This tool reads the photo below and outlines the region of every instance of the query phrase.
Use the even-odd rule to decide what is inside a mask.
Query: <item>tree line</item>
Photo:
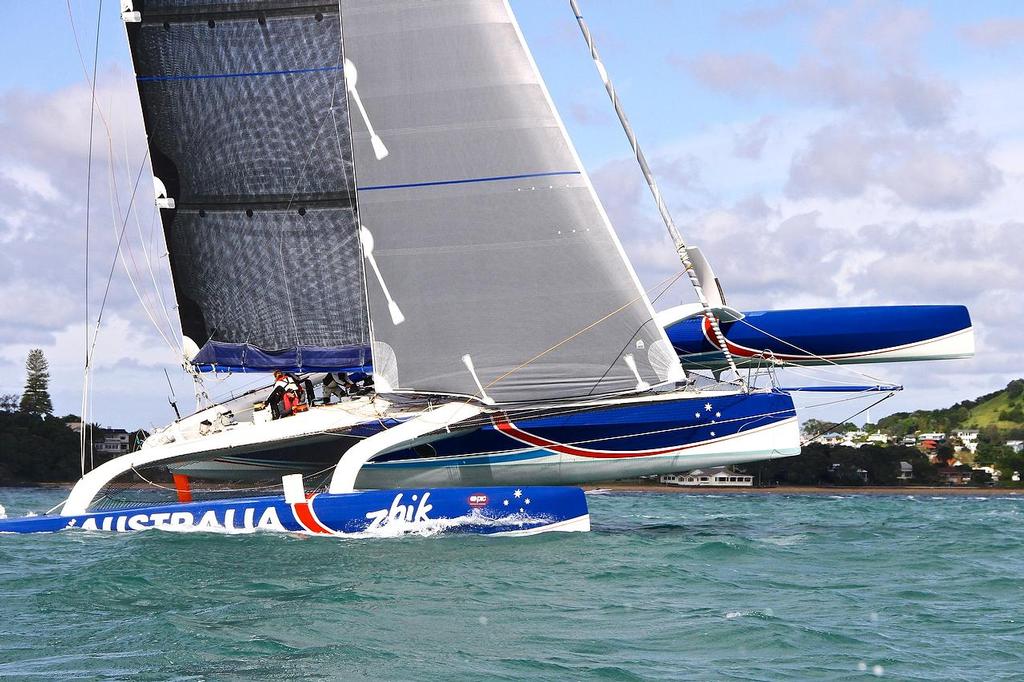
[[[76,415],[55,418],[49,391],[49,370],[48,363],[41,349],[32,349],[26,361],[26,380],[23,394],[0,394],[0,484],[75,480],[80,476],[80,435],[66,426],[69,421],[80,421]]]

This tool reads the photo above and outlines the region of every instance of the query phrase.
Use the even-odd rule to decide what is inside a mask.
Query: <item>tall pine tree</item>
[[[49,378],[48,363],[41,349],[32,349],[29,353],[26,363],[26,370],[27,376],[24,391],[21,397],[20,412],[39,415],[50,415],[53,411],[51,400],[48,390]]]

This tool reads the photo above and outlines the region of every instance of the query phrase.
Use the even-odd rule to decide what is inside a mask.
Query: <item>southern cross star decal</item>
[[[516,489],[513,494],[515,498],[519,499],[522,495],[522,490],[520,489]]]
[[[706,411],[710,412],[712,409],[712,405],[709,403],[705,403],[704,407],[705,411]]]

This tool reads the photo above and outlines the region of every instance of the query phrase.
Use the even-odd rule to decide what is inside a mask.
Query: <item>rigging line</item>
[[[148,248],[144,237],[138,210],[135,210],[134,217],[143,254],[154,290],[158,304],[162,310],[164,318],[171,333],[171,338],[175,340],[178,330],[172,322],[167,309],[167,304],[156,278],[150,255],[152,245]],[[130,180],[129,169],[130,169],[127,131],[123,129],[124,155],[126,176]],[[180,342],[175,347],[179,358],[183,353]],[[153,221],[151,220],[150,236],[152,236]],[[176,337],[180,338],[182,336],[179,332]]]
[[[93,74],[91,78],[87,69],[81,47],[70,4],[70,0],[66,0],[66,4],[68,11],[69,21],[75,43],[76,49],[83,71],[83,77],[94,93],[95,91],[96,81],[95,74],[96,76],[95,63]],[[111,127],[102,109],[94,108],[91,113],[98,113],[101,122],[105,130],[108,143],[108,152],[112,157],[112,136]],[[88,333],[88,327],[90,322],[87,305],[86,342],[87,348],[89,344]],[[86,260],[88,265],[89,254],[88,247],[88,233],[87,236],[87,243]],[[136,292],[140,299],[144,307],[146,305],[137,289]],[[100,11],[102,8],[102,0],[100,3]],[[90,138],[90,154],[92,140]],[[91,195],[87,195],[87,203],[89,199]],[[176,356],[178,351],[173,351]],[[134,262],[134,256],[132,255],[133,264]],[[88,266],[87,268],[87,277],[88,275]],[[99,37],[97,34],[97,42]]]
[[[147,303],[136,283],[124,255],[124,249],[118,248],[116,255],[120,261],[132,287],[147,317],[173,354],[177,357],[177,349],[167,337],[151,312]],[[117,187],[112,156],[108,157],[110,161],[111,187],[111,211],[118,220],[122,220],[119,203],[116,198]],[[123,217],[123,223],[126,228],[131,211],[131,208]],[[116,223],[112,222],[112,227],[115,238],[117,235]],[[124,247],[128,248],[127,240]],[[133,259],[133,265],[137,266]],[[144,166],[145,158],[142,165]]]
[[[575,0],[569,0],[571,7],[593,60],[617,115],[657,206],[659,212],[674,244],[678,256],[687,274],[704,312],[705,317],[722,347],[722,351],[731,369],[741,383],[743,379],[729,350],[720,327],[718,317],[714,314],[688,252],[687,247],[664,200],[654,177],[599,54],[590,31]]]
[[[656,319],[652,317],[641,324],[627,342],[618,352],[614,360],[608,365],[603,373],[594,383],[587,395],[593,395],[601,383],[619,362],[626,350],[634,343],[634,339],[640,334],[645,326],[652,321],[657,325]],[[655,298],[650,301],[652,305],[666,293],[685,272],[679,272],[666,284],[662,290]],[[645,291],[645,293],[652,291],[666,282],[663,280],[656,285]]]
[[[810,366],[793,364],[779,364],[778,369],[787,371],[808,379],[838,386],[847,385],[849,380],[834,379],[828,376],[823,377],[819,374],[814,373],[814,367]],[[799,371],[802,369],[812,371]]]
[[[618,308],[614,310],[569,336],[537,354],[518,366],[511,369],[485,385],[484,389],[490,388],[493,385],[567,343],[605,321],[640,301],[646,296],[646,291],[641,291],[641,293]],[[654,286],[658,286],[674,277],[678,278],[678,274],[668,278]]]
[[[108,274],[103,296],[101,300],[100,309],[97,317],[95,330],[92,338],[92,342],[87,355],[87,362],[89,362],[93,353],[101,324],[106,302],[108,297],[113,274],[117,264],[122,242],[127,228],[127,215],[122,225],[115,252]],[[135,181],[128,207],[129,212],[131,211],[141,178],[149,155],[148,146]]]
[[[85,227],[85,281],[84,292],[85,314],[85,358],[83,386],[82,414],[83,428],[80,442],[81,454],[81,466],[84,476],[85,460],[87,409],[88,378],[90,365],[89,332],[90,313],[89,308],[89,270],[91,190],[94,122],[95,112],[95,94],[102,13],[102,0],[98,4],[90,99],[89,139],[87,161],[86,204]],[[77,47],[78,39],[75,30],[70,0],[67,0],[67,6]]]
[[[800,347],[784,339],[782,339],[756,326],[745,319],[744,317],[738,320],[758,332],[763,334],[800,352],[821,360],[837,367],[843,367],[838,363],[826,357],[818,355]],[[863,372],[852,370],[844,370],[879,383],[884,383],[883,380]]]
[[[114,141],[111,126],[106,126],[108,168],[110,175],[110,194],[112,206],[112,212],[116,219],[115,223],[121,221],[120,202],[117,191],[118,187],[116,178],[117,156],[114,151]],[[141,272],[129,239],[123,244],[134,269],[137,274]],[[126,154],[126,173],[129,183],[131,182],[130,165]],[[113,104],[112,99],[109,105],[111,113],[111,121],[113,121]],[[140,293],[136,292],[144,306],[148,305]],[[127,273],[130,279],[131,274]]]
[[[833,428],[852,419],[869,410],[873,407],[887,400],[895,395],[895,392],[890,392],[889,394],[872,403],[863,409],[847,417],[841,422],[835,422],[809,439],[801,442],[801,447],[812,442],[819,437]]]
[[[146,301],[133,276],[124,255],[126,249],[131,253],[129,240],[124,242],[125,249],[118,249],[116,254],[147,317],[163,340],[176,358],[178,357],[178,350],[166,335],[150,310],[150,305]],[[111,210],[117,220],[122,221],[126,228],[130,216],[133,212],[130,206],[127,213],[122,217],[119,202],[117,198],[117,184],[115,170],[115,163],[112,145],[108,145],[108,163],[111,179],[110,190]],[[115,238],[117,235],[116,223],[111,223]],[[132,263],[138,271],[138,265],[132,255]],[[145,157],[140,168],[140,174],[145,165]],[[112,141],[109,137],[107,141]]]
[[[116,174],[117,163],[111,126],[106,124],[106,118],[104,117],[107,138],[108,166],[110,174],[110,187],[111,209],[116,221],[112,226],[116,237],[116,222],[121,222],[121,215]],[[120,255],[120,260],[131,285],[144,311],[158,333],[171,350],[173,356],[177,358],[179,354],[178,350],[164,333],[154,316],[150,311],[150,305],[137,284],[133,275],[126,262],[123,250]],[[141,272],[136,260],[129,240],[124,242],[132,264],[137,274]],[[127,138],[125,137],[125,146],[126,154],[125,158],[126,174],[130,183],[131,180],[127,150]],[[135,218],[138,223],[137,212]],[[175,337],[172,331],[171,338]],[[141,239],[141,226],[139,230]]]

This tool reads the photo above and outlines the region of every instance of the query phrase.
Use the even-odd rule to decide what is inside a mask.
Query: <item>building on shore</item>
[[[701,487],[753,487],[753,476],[734,472],[725,467],[718,467],[710,469],[689,471],[673,474],[662,475],[659,479],[661,483],[669,485]]]
[[[897,477],[897,480],[904,482],[910,481],[913,477],[913,467],[908,461],[900,461],[900,473]]]
[[[820,443],[825,445],[834,446],[842,444],[846,438],[846,434],[837,432],[830,432],[817,437],[815,440]]]
[[[111,429],[95,427],[91,429],[92,449],[94,454],[108,458],[116,457],[132,451],[131,434],[123,429]],[[83,429],[82,421],[70,421],[66,423],[67,427],[76,433],[81,434]]]
[[[945,485],[958,486],[966,486],[971,482],[972,470],[968,467],[943,467],[938,470],[939,477]]]
[[[954,433],[954,437],[960,441],[962,448],[967,450],[973,454],[977,451],[979,431],[976,429],[966,429],[964,430],[959,430]]]

